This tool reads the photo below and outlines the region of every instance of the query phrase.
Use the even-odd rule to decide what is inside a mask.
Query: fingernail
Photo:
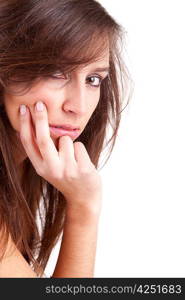
[[[21,115],[25,115],[26,113],[26,111],[27,109],[25,105],[20,105],[20,113]]]
[[[36,110],[39,111],[43,111],[44,110],[44,106],[43,102],[40,101],[36,103]]]

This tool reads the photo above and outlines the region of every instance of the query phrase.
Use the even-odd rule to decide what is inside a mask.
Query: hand
[[[95,211],[100,209],[101,191],[101,178],[95,167],[91,161],[84,145],[80,142],[73,142],[69,136],[63,136],[59,138],[58,152],[50,135],[46,105],[42,111],[34,111],[35,129],[35,133],[31,120],[31,114],[28,108],[25,115],[20,115],[20,138],[26,152],[38,175],[42,177],[56,188],[66,197],[68,207],[76,208],[89,208]]]

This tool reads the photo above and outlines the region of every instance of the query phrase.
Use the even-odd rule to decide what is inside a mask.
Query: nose
[[[87,112],[87,100],[88,102],[87,96],[86,87],[84,83],[85,82],[81,80],[81,82],[74,81],[66,87],[65,92],[65,96],[63,104],[63,109],[65,112],[69,112],[82,116]]]

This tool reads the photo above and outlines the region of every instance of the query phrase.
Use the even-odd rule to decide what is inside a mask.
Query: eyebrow
[[[105,66],[107,67],[100,67],[92,70],[91,72],[108,72],[110,68],[108,67],[110,66]]]

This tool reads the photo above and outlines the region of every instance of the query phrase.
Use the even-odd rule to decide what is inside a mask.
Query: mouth
[[[74,130],[79,130],[79,128],[77,127],[75,127],[69,124],[60,124],[62,125],[49,124],[49,126],[56,128],[62,128],[62,129],[71,131]]]
[[[71,137],[73,139],[77,138],[77,135],[78,137],[80,133],[80,129],[78,128],[76,128],[70,125],[57,125],[49,124],[49,126],[50,132],[53,137],[57,138],[61,136],[67,135]]]

